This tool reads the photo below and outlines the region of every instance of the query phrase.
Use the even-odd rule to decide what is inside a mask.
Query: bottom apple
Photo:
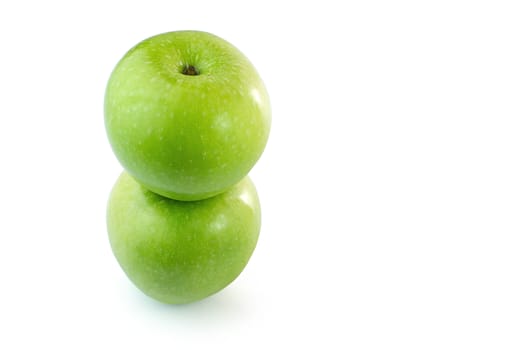
[[[176,201],[158,195],[144,188],[124,171],[117,181],[111,193],[107,210],[107,226],[112,250],[121,267],[132,282],[145,294],[161,302],[172,304],[188,303],[202,299],[221,290],[233,281],[245,267],[256,245],[260,229],[260,206],[256,189],[248,176],[226,192],[208,199],[191,202]]]

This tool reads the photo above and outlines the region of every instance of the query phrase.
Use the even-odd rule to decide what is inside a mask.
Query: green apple
[[[176,201],[158,195],[146,189],[124,171],[114,186],[108,203],[107,216],[107,226],[112,250],[122,268],[132,282],[147,295],[164,303],[177,304],[193,302],[206,297],[222,289],[234,280],[245,267],[257,243],[260,227],[260,206],[256,190],[248,176],[225,192],[211,198],[199,201]]]
[[[104,107],[106,131],[114,152],[122,165],[136,180],[149,189],[159,194],[173,199],[189,201],[211,197],[228,189],[246,176],[263,152],[269,135],[271,120],[269,97],[262,80],[249,60],[235,47],[221,38],[205,32],[193,31],[178,31],[158,35],[145,40],[134,47],[120,60],[111,75],[106,90]]]

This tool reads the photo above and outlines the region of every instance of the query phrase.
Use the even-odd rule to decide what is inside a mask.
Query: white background
[[[148,1],[101,2],[5,1],[0,4],[0,344],[1,349],[183,349],[525,349],[525,9],[522,1],[276,1]],[[205,30],[225,38],[243,51],[258,69],[270,92],[273,110],[272,132],[266,151],[252,172],[263,206],[263,225],[258,247],[243,274],[225,290],[201,302],[184,306],[165,306],[143,296],[124,276],[111,252],[104,227],[106,198],[121,169],[107,142],[103,122],[103,93],[111,70],[125,52],[141,40],[158,33],[183,29]]]

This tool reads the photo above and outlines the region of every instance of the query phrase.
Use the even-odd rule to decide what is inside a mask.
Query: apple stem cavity
[[[199,70],[198,72],[197,68],[192,65],[185,65],[182,70],[181,73],[185,75],[194,76],[199,75]]]

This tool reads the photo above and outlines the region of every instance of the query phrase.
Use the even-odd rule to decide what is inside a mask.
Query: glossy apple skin
[[[213,196],[224,191],[245,177],[261,155],[267,142],[271,123],[271,114],[269,98],[262,80],[249,60],[235,47],[222,39],[206,32],[190,31],[180,31],[158,35],[145,40],[130,50],[119,62],[110,76],[105,95],[105,123],[108,137],[113,150],[123,167],[138,181],[150,190],[167,197],[179,200],[197,200]],[[199,71],[199,75],[186,75],[183,71],[189,64]]]
[[[120,265],[131,281],[147,295],[163,303],[176,304],[188,303],[202,299],[221,290],[233,281],[241,272],[247,264],[256,245],[259,235],[261,219],[259,200],[255,187],[247,176],[226,192],[205,200],[189,202],[172,200],[158,195],[148,190],[138,183],[124,171],[117,181],[110,196],[107,211],[107,226],[112,250]]]

